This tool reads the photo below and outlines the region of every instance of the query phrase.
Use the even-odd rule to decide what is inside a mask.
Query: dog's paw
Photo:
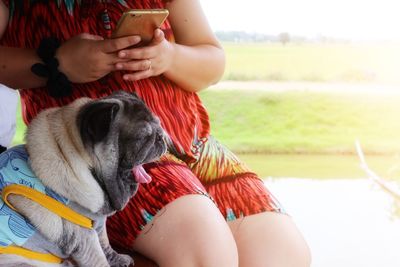
[[[134,261],[132,257],[128,255],[124,254],[119,254],[115,253],[112,257],[108,258],[109,263],[111,267],[127,267],[132,266],[134,265]]]

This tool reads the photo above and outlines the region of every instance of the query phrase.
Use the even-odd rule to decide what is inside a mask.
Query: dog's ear
[[[83,143],[89,142],[95,144],[101,141],[106,137],[110,130],[110,127],[115,117],[119,110],[119,106],[117,103],[103,102],[94,102],[83,108],[80,113],[78,119],[79,127],[81,136]]]

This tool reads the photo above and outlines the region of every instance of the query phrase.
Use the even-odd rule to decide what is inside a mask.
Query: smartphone
[[[132,9],[124,12],[117,24],[116,28],[113,32],[111,37],[114,38],[123,37],[133,35],[138,35],[141,37],[141,41],[139,45],[145,45],[149,43],[153,38],[154,30],[160,27],[164,22],[169,14],[168,9]]]

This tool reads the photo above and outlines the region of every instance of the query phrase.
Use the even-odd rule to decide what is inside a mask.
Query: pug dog
[[[31,122],[26,135],[26,150],[29,155],[29,161],[32,171],[47,188],[69,201],[67,206],[91,219],[94,225],[93,229],[87,229],[64,219],[37,203],[19,195],[9,195],[8,200],[12,205],[37,231],[22,247],[35,251],[50,251],[55,255],[66,260],[59,264],[45,263],[10,254],[0,254],[0,266],[69,266],[73,265],[84,266],[128,266],[134,263],[130,256],[116,253],[109,244],[105,227],[105,219],[117,211],[122,210],[137,190],[140,183],[147,182],[151,179],[141,165],[156,160],[167,151],[168,138],[161,126],[158,118],[146,107],[145,103],[135,94],[118,91],[107,97],[96,100],[81,98],[66,106],[43,111]]]

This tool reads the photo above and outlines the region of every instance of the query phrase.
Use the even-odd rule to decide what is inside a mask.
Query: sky
[[[239,30],[276,35],[282,32],[288,32],[293,35],[300,35],[308,37],[314,37],[319,35],[356,40],[400,40],[400,1],[396,0],[277,0],[273,1],[267,0],[200,0],[207,17],[213,30]]]

